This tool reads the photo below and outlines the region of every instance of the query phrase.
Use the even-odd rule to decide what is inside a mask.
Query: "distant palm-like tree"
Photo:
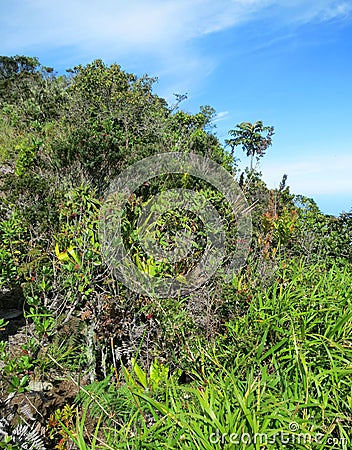
[[[274,127],[270,126],[263,126],[262,121],[257,121],[253,123],[247,122],[243,122],[240,124],[236,125],[235,129],[229,131],[229,134],[234,138],[225,140],[226,144],[230,146],[233,154],[235,147],[242,146],[242,150],[250,157],[250,171],[253,171],[253,162],[255,155],[257,160],[264,155],[267,149],[272,143],[272,137],[274,133]]]

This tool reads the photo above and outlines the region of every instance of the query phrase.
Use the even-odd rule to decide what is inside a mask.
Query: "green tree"
[[[13,80],[17,77],[23,76],[35,73],[40,65],[38,59],[34,57],[20,56],[15,56],[11,57],[5,56],[0,56],[0,79],[2,83],[5,80]]]
[[[19,96],[21,88],[28,82],[28,79],[38,79],[38,69],[40,65],[38,59],[36,58],[24,56],[15,56],[11,57],[5,56],[0,56],[0,106],[5,102],[12,100]]]
[[[85,66],[78,66],[73,69],[69,87],[66,92],[68,100],[61,111],[61,120],[57,126],[57,130],[51,146],[53,164],[60,169],[70,170],[73,163],[92,180],[95,185],[103,189],[110,178],[115,176],[125,166],[137,160],[161,150],[165,132],[164,127],[166,117],[170,114],[165,101],[152,93],[152,87],[155,80],[146,75],[139,78],[133,74],[123,71],[118,64],[106,65],[99,59]]]
[[[274,133],[274,127],[270,126],[264,126],[261,120],[253,123],[247,122],[243,122],[235,126],[235,129],[229,131],[229,133],[233,138],[225,140],[226,144],[230,146],[233,153],[236,146],[241,146],[243,150],[250,159],[250,171],[253,172],[253,161],[255,156],[257,160],[264,155],[267,149],[272,143],[272,137]]]

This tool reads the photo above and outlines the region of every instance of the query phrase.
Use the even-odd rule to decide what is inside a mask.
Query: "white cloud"
[[[340,18],[344,18],[350,15],[352,11],[352,5],[350,2],[338,0],[333,1],[331,0],[322,0],[315,2],[310,3],[298,0],[298,1],[292,3],[298,3],[299,8],[297,18],[299,21],[307,23],[313,21],[326,21],[335,19]]]
[[[39,45],[51,47],[70,46],[74,45],[85,49],[102,47],[102,50],[116,52],[118,56],[132,51],[164,54],[171,49],[177,49],[198,37],[230,28],[237,24],[257,18],[259,13],[265,13],[266,8],[271,6],[270,13],[279,16],[286,13],[285,21],[296,21],[323,20],[346,16],[352,9],[350,2],[329,0],[317,0],[310,2],[303,0],[226,0],[215,2],[211,0],[148,0],[131,0],[127,2],[119,0],[104,0],[100,2],[93,0],[84,0],[52,2],[45,0],[29,0],[21,2],[15,0],[2,9],[2,42],[7,52],[12,52],[19,47],[28,49]]]
[[[344,154],[337,156],[330,156],[324,155],[304,158],[300,155],[300,161],[289,161],[266,164],[264,160],[261,168],[264,180],[272,187],[278,187],[281,178],[284,173],[288,175],[288,183],[293,193],[303,193],[308,196],[321,195],[339,195],[337,194],[346,195],[350,194],[352,200],[352,180],[351,176],[352,164],[352,155],[348,154]]]
[[[216,114],[216,115],[213,121],[215,123],[223,120],[227,118],[229,114],[229,111],[222,111],[217,113]]]
[[[224,29],[242,20],[264,3],[269,2],[240,0],[236,1],[213,2],[209,0],[195,0],[191,2],[187,0],[173,1],[149,0],[150,1],[136,0],[128,2],[108,0],[100,2],[89,0],[50,2],[42,0],[32,0],[21,4],[14,2],[3,11],[3,24],[2,31],[6,40],[5,46],[10,50],[20,45],[24,47],[39,45],[76,45],[87,47],[104,44],[121,52],[137,51],[162,52],[167,48],[177,48],[179,44],[204,34]]]

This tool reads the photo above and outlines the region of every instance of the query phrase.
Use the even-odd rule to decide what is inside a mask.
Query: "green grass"
[[[279,281],[267,290],[255,292],[246,314],[232,319],[227,325],[227,333],[207,348],[200,347],[198,357],[203,363],[203,370],[194,370],[194,381],[187,385],[179,384],[177,374],[173,375],[155,390],[146,389],[129,376],[124,383],[111,386],[102,393],[97,386],[94,390],[113,420],[102,419],[94,448],[169,449],[322,449],[326,448],[347,449],[352,448],[352,439],[349,431],[352,424],[352,271],[350,266],[331,266],[317,265],[310,267],[292,261],[289,266],[281,269]],[[85,406],[99,415],[99,407],[86,396]],[[87,439],[83,448],[90,448]]]

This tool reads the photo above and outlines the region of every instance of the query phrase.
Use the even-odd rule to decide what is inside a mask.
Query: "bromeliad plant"
[[[279,214],[268,211],[262,216],[262,234],[258,239],[258,243],[262,248],[263,254],[265,258],[269,258],[271,256],[275,256],[276,252],[281,249],[287,247],[294,237],[294,233],[295,225],[298,219],[298,214],[296,210],[284,208]]]
[[[24,268],[24,265],[26,261],[26,252],[28,249],[28,231],[20,217],[15,211],[11,215],[0,222],[0,287],[13,285],[16,281],[18,281]]]
[[[55,253],[58,263],[58,269],[60,278],[60,282],[66,292],[68,303],[86,302],[90,297],[94,291],[93,284],[95,270],[101,265],[100,246],[97,236],[98,221],[99,217],[100,205],[99,201],[95,198],[95,192],[87,185],[83,184],[77,188],[70,190],[66,195],[66,203],[62,206],[60,219],[61,227],[60,233],[55,236]]]
[[[166,384],[169,374],[169,368],[159,362],[155,359],[150,366],[148,373],[138,365],[137,361],[133,357],[131,360],[131,372],[125,367],[123,367],[123,371],[127,385],[137,390],[141,389],[145,391],[151,391],[155,392],[162,386]]]

